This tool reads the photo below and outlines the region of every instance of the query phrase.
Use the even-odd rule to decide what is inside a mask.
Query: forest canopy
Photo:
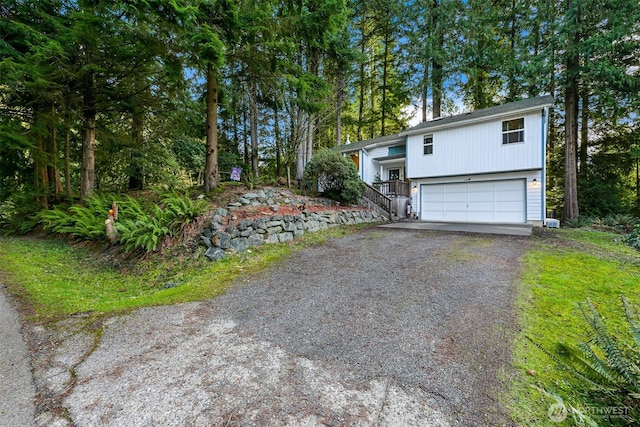
[[[121,192],[152,187],[182,188],[200,184],[206,192],[216,188],[233,166],[243,167],[243,175],[253,183],[302,178],[305,166],[319,149],[398,132],[413,122],[545,94],[555,96],[548,151],[548,204],[570,219],[582,214],[640,213],[640,124],[640,4],[635,0],[501,0],[489,2],[478,0],[300,0],[296,1],[180,0],[57,0],[41,1],[9,0],[0,4],[0,212],[7,203],[34,211],[96,192]]]

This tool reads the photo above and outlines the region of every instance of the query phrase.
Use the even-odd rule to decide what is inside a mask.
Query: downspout
[[[542,187],[541,190],[541,216],[543,224],[544,225],[546,218],[546,150],[548,135],[548,119],[549,107],[544,107],[542,114],[542,119],[541,123],[542,129],[542,136],[541,140],[542,146],[542,159],[541,182]]]

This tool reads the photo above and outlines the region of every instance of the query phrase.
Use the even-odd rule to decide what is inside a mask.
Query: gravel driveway
[[[66,335],[53,356],[35,370],[40,385],[59,390],[60,404],[67,412],[41,412],[39,424],[63,423],[70,418],[76,426],[240,425],[245,426],[284,425],[307,426],[411,426],[510,425],[496,398],[502,370],[507,369],[510,342],[515,328],[513,305],[520,258],[530,241],[526,237],[450,234],[440,232],[373,228],[296,253],[286,262],[245,279],[225,295],[207,302],[141,309],[127,316],[114,317],[95,327],[101,332],[91,335],[84,330]]]

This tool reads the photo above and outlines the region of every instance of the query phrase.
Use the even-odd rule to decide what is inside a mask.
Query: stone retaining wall
[[[228,252],[242,252],[249,248],[267,243],[287,242],[306,233],[314,232],[334,226],[375,222],[388,220],[387,218],[374,211],[356,208],[347,210],[329,210],[322,212],[311,212],[307,211],[294,215],[290,214],[266,216],[254,219],[244,219],[235,224],[229,225],[231,221],[231,215],[228,209],[218,208],[210,224],[201,237],[202,242],[207,248],[205,255],[213,261],[225,258]]]

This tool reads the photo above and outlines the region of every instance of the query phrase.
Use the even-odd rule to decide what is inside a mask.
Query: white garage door
[[[512,180],[422,185],[421,204],[421,219],[431,221],[509,223],[526,223],[525,212],[525,179]]]

